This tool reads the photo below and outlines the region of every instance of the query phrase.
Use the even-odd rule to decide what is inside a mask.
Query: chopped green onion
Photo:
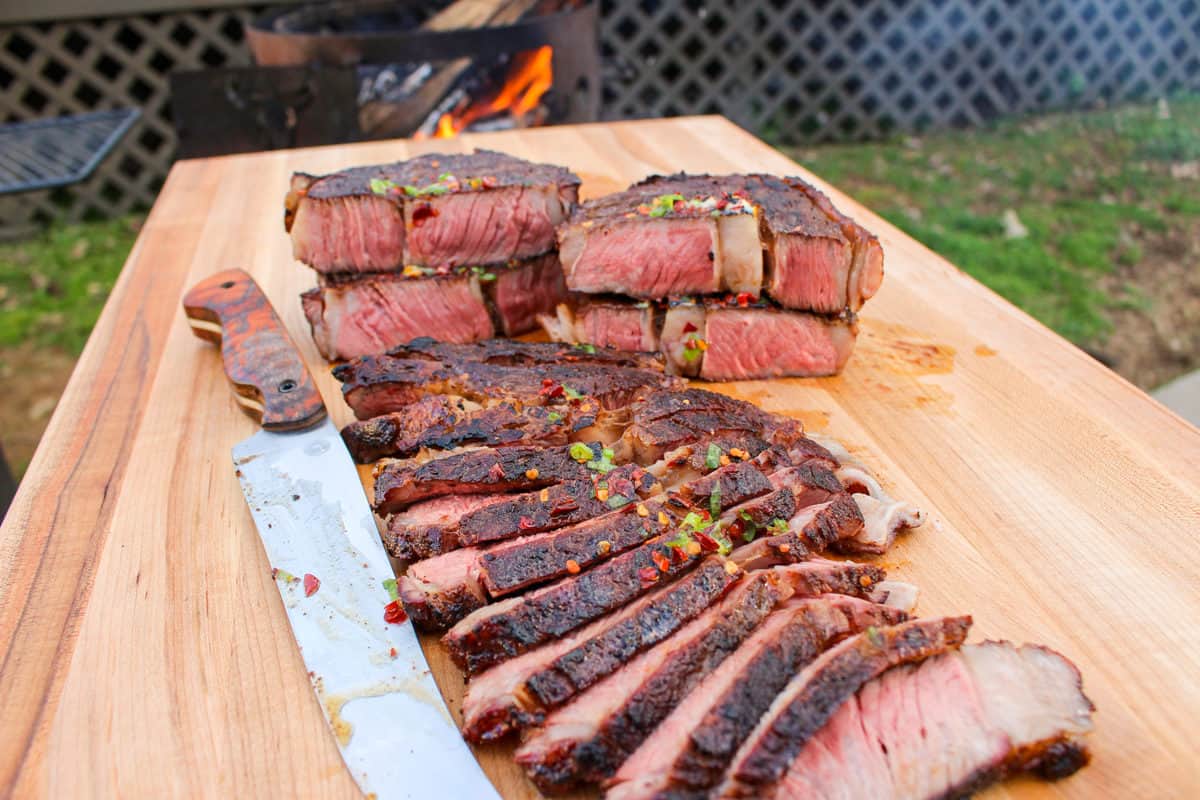
[[[569,454],[571,458],[579,462],[585,462],[591,460],[594,454],[591,448],[587,445],[583,443],[577,442],[570,447]]]
[[[707,449],[705,463],[709,469],[717,469],[720,465],[720,458],[723,453],[721,449],[715,444],[710,443]]]
[[[718,482],[714,487],[709,499],[709,508],[711,516],[715,519],[719,514],[721,510],[721,494],[720,485]]]
[[[392,578],[383,581],[383,586],[387,592],[390,600],[395,601],[399,599],[399,593],[396,579]]]
[[[564,384],[563,386],[564,392],[567,398],[573,400],[583,399],[584,395],[578,391]]]
[[[787,520],[780,518],[776,518],[769,523],[768,530],[769,530],[777,534],[787,533],[789,529],[789,525]]]
[[[550,422],[555,423],[559,422],[562,418],[562,415],[560,413],[551,411],[547,416],[547,418]]]
[[[615,509],[621,508],[631,502],[631,498],[626,497],[618,494],[614,494],[609,497],[607,504],[610,508]]]
[[[397,186],[392,180],[377,178],[372,178],[369,183],[370,188],[373,193],[379,195],[386,195]]]

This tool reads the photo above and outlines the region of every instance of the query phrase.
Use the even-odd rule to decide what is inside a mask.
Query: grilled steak
[[[557,411],[540,406],[519,408],[509,402],[483,409],[460,398],[429,396],[410,406],[406,410],[351,423],[342,429],[342,437],[355,460],[361,463],[368,463],[384,457],[411,457],[423,449],[448,450],[470,445],[500,447],[520,444],[550,446],[566,444],[572,432],[589,427],[595,420],[595,414],[587,407],[573,408]]]
[[[734,542],[753,538],[775,519],[786,520],[807,503],[820,503],[841,492],[840,484],[824,466],[808,464],[781,470],[764,481],[754,464],[731,464],[718,469],[727,479],[695,481],[706,488],[701,508],[683,497],[697,498],[692,486],[684,486],[669,496],[659,496],[586,521],[536,535],[529,535],[485,549],[471,547],[469,556],[446,554],[412,567],[400,580],[403,597],[415,622],[426,629],[443,629],[487,602],[488,597],[500,597],[567,575],[636,547],[663,530],[658,514],[667,514],[672,524],[691,511],[733,510],[722,518],[722,526]],[[505,512],[511,502],[502,501],[462,517],[479,519],[484,536],[494,535],[513,515]],[[792,557],[803,557],[803,539],[773,537],[755,560],[771,564],[789,559],[785,552],[794,546]],[[431,532],[429,528],[414,528],[415,533],[424,533],[431,546],[446,546],[444,539],[456,537],[461,526],[451,523]],[[393,554],[411,552],[411,545],[400,547],[391,541],[392,525],[384,538]],[[696,533],[705,547],[720,547],[716,539]],[[549,495],[566,484],[546,490],[548,508],[555,507]],[[723,492],[714,496],[711,487],[724,486]],[[534,517],[526,517],[528,527],[534,527]]]
[[[755,796],[780,798],[809,797],[931,798],[964,797],[1012,773],[1031,772],[1052,780],[1072,774],[1090,760],[1084,737],[1091,728],[1092,705],[1082,691],[1079,672],[1067,659],[1047,649],[1029,645],[1018,647],[1006,642],[986,642],[932,658],[920,664],[894,668],[866,685],[838,710],[795,759],[772,791]]]
[[[570,703],[548,715],[542,727],[527,737],[515,757],[543,793],[558,793],[582,781],[596,782],[610,776],[635,748],[706,675],[726,658],[790,593],[790,586],[769,569],[751,574],[722,599],[663,642],[632,659],[623,667],[586,690]]]
[[[539,317],[550,338],[565,342],[586,342],[598,346],[629,346],[628,324],[631,307],[639,312],[638,319],[643,326],[637,336],[639,346],[662,351],[672,372],[714,381],[745,380],[789,376],[820,376],[838,373],[852,354],[857,328],[853,314],[831,317],[783,309],[769,302],[739,303],[736,298],[710,299],[702,300],[673,300],[654,313],[654,309],[643,310],[620,299],[588,300],[577,303],[573,309],[560,304],[556,317]],[[620,337],[608,338],[608,331],[620,331]],[[610,317],[623,321],[619,324],[604,321]]]
[[[456,266],[499,263],[538,255],[554,249],[555,227],[568,216],[576,201],[579,179],[563,168],[531,163],[500,153],[480,150],[469,154],[430,154],[395,163],[350,169],[322,177],[295,175],[286,203],[285,225],[291,234],[294,257],[323,273],[383,272],[411,264]]]
[[[882,279],[882,253],[876,238],[834,208],[824,195],[800,179],[756,175],[651,177],[623,191],[588,201],[577,208],[558,232],[559,247],[569,289],[590,294],[613,293],[647,299],[727,291],[757,298],[762,290],[785,307],[835,314],[845,309],[855,310],[876,292]]]
[[[759,797],[779,780],[800,751],[821,729],[835,712],[865,684],[891,667],[923,660],[958,646],[964,641],[971,622],[969,616],[916,620],[885,628],[872,628],[845,641],[823,654],[793,677],[771,705],[733,757],[725,779],[714,795],[722,797]]]
[[[360,420],[403,409],[422,397],[432,394],[457,395],[482,404],[511,401],[526,405],[569,405],[573,394],[578,393],[608,409],[626,406],[645,390],[680,388],[680,381],[655,370],[623,367],[598,363],[567,363],[544,366],[532,371],[529,367],[491,364],[467,361],[437,361],[380,355],[355,358],[334,368],[334,375],[342,384],[343,397]]]
[[[318,286],[301,294],[302,306],[319,351],[328,360],[341,360],[383,351],[432,331],[444,342],[463,343],[491,338],[498,332],[509,336],[537,328],[537,315],[551,312],[566,296],[556,256],[552,253],[504,265],[436,270],[409,266],[403,272],[348,276],[321,276]]]
[[[428,558],[460,548],[493,543],[518,536],[526,536],[565,527],[608,514],[619,504],[627,504],[661,491],[662,487],[657,477],[638,465],[624,465],[607,474],[568,480],[537,491],[513,496],[475,512],[468,513],[457,519],[437,526],[397,524],[390,518],[382,538],[391,555],[408,560]]]
[[[392,348],[387,354],[400,358],[423,359],[453,364],[470,362],[512,366],[542,366],[566,363],[593,364],[663,371],[663,362],[660,354],[645,352],[633,352],[606,348],[566,345],[560,343],[526,342],[509,339],[493,339],[464,344],[453,344],[422,337]]]
[[[512,447],[472,449],[421,463],[409,461],[387,460],[377,463],[375,481],[375,510],[380,514],[398,511],[418,501],[449,494],[474,494],[536,489],[567,480],[591,480],[593,473],[584,462],[571,457],[571,446],[547,448],[516,446]],[[601,458],[602,447],[597,444],[587,445],[596,460]]]
[[[792,599],[770,616],[737,650],[704,678],[620,767],[606,796],[610,800],[649,800],[653,798],[703,798],[720,780],[732,756],[791,677],[839,639],[874,626],[895,625],[907,619],[904,612],[844,595],[827,595],[814,598],[803,596]],[[794,572],[808,564],[777,568]]]
[[[619,668],[634,656],[666,638],[712,603],[743,573],[712,555],[704,563],[677,582],[662,586],[612,615],[603,618],[570,635],[519,656],[486,671],[469,683],[463,706],[465,737],[476,742],[496,739],[517,728],[541,721],[546,711],[558,706]],[[883,570],[869,565],[814,560],[780,571],[796,593],[836,592],[866,595],[883,576]]]

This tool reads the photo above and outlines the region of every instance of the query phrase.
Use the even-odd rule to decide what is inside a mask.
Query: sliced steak
[[[700,559],[700,553],[693,554],[667,544],[670,537],[660,536],[634,549],[606,561],[587,571],[524,595],[507,599],[478,610],[456,624],[442,639],[454,661],[471,675],[578,628],[646,593],[660,582],[665,582],[691,569]]]
[[[780,798],[809,797],[931,798],[965,797],[1010,774],[1030,771],[1050,780],[1066,777],[1087,763],[1090,757],[1084,737],[1092,729],[1092,704],[1083,693],[1078,669],[1060,654],[1032,644],[1018,647],[1006,642],[989,642],[890,670],[868,684],[844,704],[801,751],[772,792],[756,796]]]
[[[593,474],[584,461],[572,457],[570,446],[548,448],[516,446],[499,448],[483,448],[463,451],[421,463],[409,461],[387,460],[377,463],[375,479],[375,510],[380,514],[398,511],[418,501],[449,494],[474,494],[536,489],[569,480],[590,480]],[[586,445],[598,460],[603,449],[599,444]]]
[[[680,702],[618,770],[605,796],[611,800],[649,800],[653,798],[703,798],[720,780],[732,756],[791,677],[838,640],[872,626],[895,625],[907,619],[902,611],[843,595],[825,595],[813,598],[806,591],[773,613],[731,656],[705,675],[697,687]],[[811,564],[776,568],[793,573]]]
[[[483,150],[467,154],[430,154],[390,164],[356,168],[321,177],[301,176],[292,182],[285,225],[291,233],[294,257],[322,272],[379,272],[411,264],[451,266],[500,263],[541,254],[554,249],[555,227],[568,216],[577,199],[578,178],[563,168],[527,162],[504,154]]]
[[[428,396],[402,411],[351,423],[342,429],[342,437],[355,460],[361,463],[369,463],[384,457],[411,457],[423,449],[450,450],[466,446],[499,447],[517,445],[557,446],[567,443],[571,434],[594,423],[596,415],[586,408],[557,411],[541,406],[519,408],[509,402],[483,409],[462,399],[443,396]]]
[[[628,367],[663,372],[663,363],[661,356],[655,353],[569,345],[552,342],[526,342],[509,339],[493,339],[464,344],[451,344],[424,336],[392,348],[388,354],[400,358],[431,360],[450,364],[471,362],[505,366],[533,366],[556,365],[565,363]]]
[[[803,426],[798,420],[765,412],[748,402],[706,390],[692,388],[677,392],[656,391],[647,393],[631,405],[632,423],[621,438],[631,448],[634,459],[642,463],[656,460],[668,451],[703,437],[754,434],[774,444],[785,446],[793,444],[802,436]],[[729,460],[729,453],[714,452],[714,459]]]
[[[730,296],[723,299],[675,299],[658,309],[664,313],[645,315],[639,335],[641,346],[652,346],[661,351],[671,372],[716,381],[763,379],[784,376],[824,376],[839,373],[852,353],[858,327],[853,312],[833,317],[785,309],[766,300],[749,302]],[[607,299],[575,301],[575,307],[559,305],[556,317],[538,317],[550,337],[563,342],[583,342],[598,346],[629,346],[630,338],[609,339],[604,335],[615,326],[596,321],[622,316],[629,301]]]
[[[559,793],[583,781],[596,782],[611,776],[623,761],[697,684],[739,646],[782,600],[790,596],[790,586],[770,570],[752,573],[721,600],[663,642],[636,657],[562,707],[549,714],[540,729],[532,732],[517,751],[516,759],[543,793]]]
[[[622,609],[574,633],[491,668],[469,683],[463,706],[465,736],[475,742],[497,739],[518,728],[540,722],[546,713],[618,669],[632,657],[667,637],[713,602],[741,573],[734,563],[711,555],[702,566],[677,582],[664,585]],[[876,581],[882,580],[883,571],[873,566],[816,560],[779,571],[795,592],[825,593],[838,591],[867,595]]]
[[[484,606],[488,600],[474,574],[478,561],[476,551],[463,549],[411,564],[398,581],[400,599],[407,613],[417,627],[427,631],[444,630],[473,611]]]
[[[845,641],[825,653],[795,675],[774,701],[734,755],[725,779],[713,796],[722,797],[760,797],[784,776],[795,757],[838,709],[864,685],[890,667],[919,661],[957,647],[964,641],[971,623],[970,616],[914,620],[886,628],[872,628]]]
[[[606,364],[570,363],[544,366],[534,371],[524,366],[500,365],[466,361],[446,362],[381,355],[356,358],[333,369],[335,377],[342,382],[343,397],[360,420],[399,410],[429,394],[457,395],[485,405],[513,400],[525,405],[569,405],[573,394],[583,395],[608,409],[625,407],[645,390],[681,388],[679,380],[650,369],[629,368]]]
[[[657,477],[638,465],[624,465],[605,475],[595,474],[588,478],[572,479],[536,491],[508,497],[504,500],[436,526],[401,524],[389,517],[383,538],[390,554],[408,561],[436,556],[460,548],[488,544],[519,536],[528,536],[569,526],[607,514],[617,507],[660,492],[662,488]]]
[[[836,210],[824,195],[799,178],[781,178],[765,175],[681,175],[651,177],[623,191],[588,201],[576,208],[557,235],[569,289],[590,294],[614,293],[645,299],[725,291],[757,298],[762,290],[785,307],[835,314],[845,309],[855,310],[878,290],[883,275],[882,252],[875,237]]]
[[[496,324],[497,331],[505,336],[512,336],[537,329],[539,315],[551,313],[568,297],[561,269],[555,252],[507,266],[487,268],[480,277],[485,297]],[[495,280],[486,280],[491,275],[495,275]]]

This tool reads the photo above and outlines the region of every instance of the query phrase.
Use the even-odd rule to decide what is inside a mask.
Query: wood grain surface
[[[290,171],[321,172],[428,152],[484,146],[572,167],[582,176],[585,197],[611,191],[652,172],[757,170],[806,175],[800,167],[723,119],[706,117],[532,130],[435,142],[385,142],[181,162],[173,168],[0,530],[0,794],[19,797],[356,796],[310,687],[231,465],[229,449],[256,429],[238,409],[213,348],[192,336],[179,303],[185,288],[223,269],[243,267],[259,281],[300,346],[337,423],[351,418],[308,335],[297,296],[315,280],[292,260],[280,217]],[[1194,629],[1200,617],[1200,432],[853,201],[817,180],[840,208],[880,235],[887,274],[880,294],[865,307],[857,352],[841,377],[729,384],[719,388],[804,420],[812,431],[837,437],[879,472],[892,491],[927,508],[931,520],[885,557],[892,575],[921,585],[921,614],[972,612],[975,638],[1029,639],[1060,649],[1082,668],[1086,690],[1097,706],[1093,765],[1064,782],[1010,781],[987,796],[1144,797],[1195,795],[1200,775],[1191,729],[1200,714],[1200,651]],[[481,749],[481,760],[507,799],[535,796],[503,746]],[[430,645],[430,664],[456,714],[463,683],[437,646]]]

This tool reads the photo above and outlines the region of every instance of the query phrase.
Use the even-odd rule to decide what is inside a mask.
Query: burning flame
[[[476,120],[507,111],[518,118],[537,108],[541,98],[551,86],[553,81],[552,62],[553,52],[551,46],[544,46],[536,50],[521,53],[515,57],[503,85],[490,101],[483,103],[472,103],[462,110],[444,114],[439,119],[434,136],[438,138],[453,137]]]

